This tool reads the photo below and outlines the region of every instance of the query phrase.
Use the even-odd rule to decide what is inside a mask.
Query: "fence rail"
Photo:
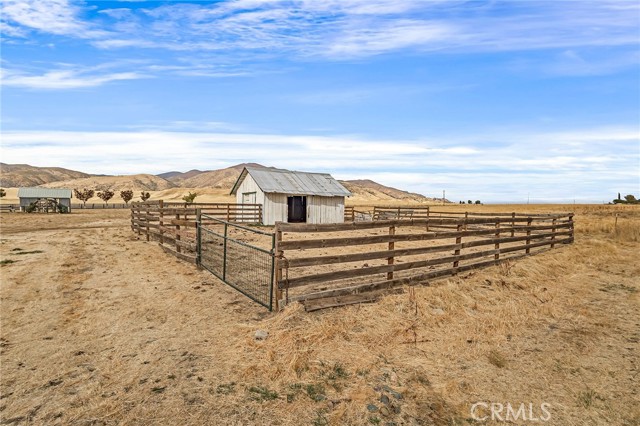
[[[187,206],[183,203],[171,203],[160,200],[145,203],[137,202],[131,203],[131,229],[139,235],[144,235],[147,241],[153,240],[158,241],[164,251],[181,259],[196,264],[197,256],[197,213],[205,214],[210,220],[205,218],[202,223],[208,224],[216,221],[212,219],[221,219],[249,224],[262,222],[262,212],[261,205],[253,204],[205,203],[191,204]]]
[[[438,217],[426,207],[409,219],[399,216],[395,207],[396,217],[390,220],[379,219],[384,215],[376,214],[378,220],[367,222],[352,222],[340,224],[276,224],[276,298],[284,303],[298,300],[317,307],[338,306],[336,297],[351,301],[354,294],[366,293],[395,287],[495,264],[561,244],[571,243],[574,239],[573,213],[534,215],[513,214],[475,215],[464,213],[449,217],[454,212],[442,212]],[[429,213],[428,219],[414,217],[425,215]],[[391,211],[379,209],[375,212]]]

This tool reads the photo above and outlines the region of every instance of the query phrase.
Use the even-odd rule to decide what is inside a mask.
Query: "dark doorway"
[[[306,222],[306,215],[307,203],[306,196],[289,196],[287,202],[288,200],[288,223],[302,223]]]

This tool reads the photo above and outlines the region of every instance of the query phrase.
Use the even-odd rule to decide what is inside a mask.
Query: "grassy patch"
[[[236,383],[234,382],[229,382],[231,383],[222,384],[218,385],[216,389],[216,393],[219,394],[228,395],[235,392],[235,387]]]
[[[17,261],[10,259],[4,259],[0,261],[0,265],[5,265],[14,263]]]
[[[259,386],[255,386],[248,389],[250,395],[250,399],[260,402],[278,399],[278,393],[269,389],[265,387]]]
[[[44,253],[44,251],[40,250],[35,250],[31,251],[18,251],[12,254],[18,255],[20,255],[33,254]]]
[[[305,390],[309,398],[316,402],[321,401],[326,399],[326,392],[324,386],[321,384],[309,384],[305,386]]]

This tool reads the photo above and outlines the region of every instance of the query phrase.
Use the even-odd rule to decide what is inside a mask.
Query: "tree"
[[[2,188],[0,188],[0,198],[2,198],[6,196],[6,191]]]
[[[195,191],[194,193],[189,192],[188,195],[183,196],[182,199],[184,202],[185,200],[185,204],[192,204],[197,196],[198,195]]]
[[[149,192],[141,191],[140,197],[142,201],[143,202],[144,202],[150,198],[150,194]]]
[[[472,204],[472,200],[468,200],[467,204]]]
[[[97,195],[100,198],[106,203],[104,204],[108,204],[108,201],[114,196],[114,192],[109,190],[103,190],[105,191],[98,192]]]
[[[480,200],[476,200],[475,203],[477,205],[478,205],[482,204]]]
[[[75,197],[82,201],[83,201],[83,208],[86,204],[86,202],[94,196],[94,190],[84,188],[82,191],[78,190],[79,189],[74,189],[74,193]]]
[[[638,201],[633,194],[629,194],[624,197],[626,203],[630,204],[634,204],[638,203]]]
[[[124,190],[119,193],[124,202],[125,200],[125,204],[129,204],[128,203],[133,197],[133,191],[131,190]]]

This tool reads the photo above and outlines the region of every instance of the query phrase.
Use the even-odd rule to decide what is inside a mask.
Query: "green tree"
[[[468,200],[467,204],[472,204],[472,200]]]
[[[133,191],[131,190],[124,190],[119,193],[124,202],[125,200],[125,204],[129,204],[128,203],[133,197]]]
[[[0,188],[0,198],[2,198],[6,196],[6,191],[2,188]]]
[[[144,202],[150,198],[150,194],[149,192],[141,191],[140,197],[142,201],[143,202]]]
[[[93,197],[95,193],[94,190],[90,189],[83,188],[82,191],[78,190],[79,189],[74,189],[74,193],[75,197],[83,202],[83,207],[85,206],[87,201]]]
[[[478,205],[482,204],[480,200],[476,200],[475,203],[477,205]]]
[[[198,195],[196,192],[191,193],[190,191],[188,194],[188,195],[183,196],[181,200],[185,201],[185,205],[192,204]]]
[[[108,201],[114,196],[114,192],[109,190],[103,190],[105,191],[98,192],[97,195],[100,198],[108,205]]]
[[[630,204],[634,204],[638,203],[638,201],[634,195],[630,194],[629,194],[624,197],[626,203]]]

